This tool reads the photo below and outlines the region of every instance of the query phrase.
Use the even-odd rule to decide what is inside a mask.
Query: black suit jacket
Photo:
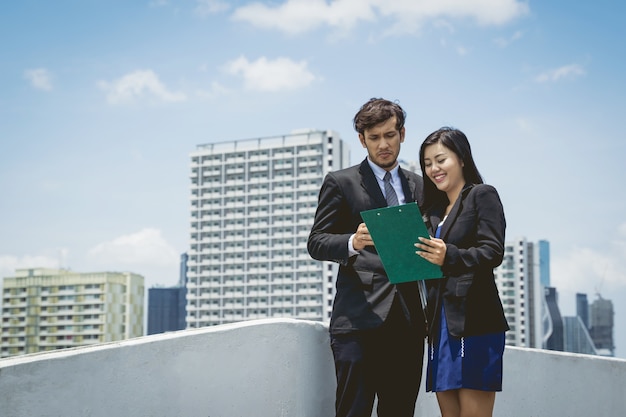
[[[450,334],[459,337],[501,332],[509,329],[498,292],[493,271],[502,261],[504,253],[504,241],[506,224],[502,205],[496,189],[489,185],[467,185],[462,191],[442,226],[440,237],[446,244],[446,254],[442,271],[445,278],[426,282],[429,288],[428,309],[429,323],[439,323],[435,319],[441,311],[441,303],[444,303],[447,323]],[[440,208],[429,215],[429,231],[434,236],[444,208]]]
[[[421,309],[416,282],[396,285],[390,284],[380,258],[373,246],[366,247],[356,256],[349,257],[348,248],[348,240],[362,222],[361,211],[388,206],[374,174],[366,159],[359,165],[330,173],[325,177],[319,196],[319,202],[311,232],[308,239],[308,250],[313,259],[325,261],[334,261],[340,264],[336,282],[336,292],[330,324],[330,331],[334,334],[347,333],[356,330],[370,329],[380,326],[387,318],[394,300],[398,300],[406,316],[418,330],[425,331],[423,313]],[[399,173],[406,202],[422,201],[423,182],[421,176],[408,170],[400,169]]]

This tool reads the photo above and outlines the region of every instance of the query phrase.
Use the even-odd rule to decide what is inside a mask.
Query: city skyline
[[[621,180],[626,172],[622,159],[626,146],[618,121],[624,113],[626,61],[621,43],[626,31],[620,21],[626,5],[605,0],[591,4],[559,1],[547,4],[512,0],[429,2],[365,0],[361,2],[319,0],[264,2],[200,0],[147,0],[143,2],[17,2],[0,5],[0,191],[0,275],[9,277],[17,267],[68,267],[77,271],[126,270],[146,276],[146,287],[177,283],[179,255],[189,249],[189,156],[199,144],[280,135],[307,128],[335,130],[351,148],[351,163],[358,163],[365,155],[352,128],[352,117],[362,103],[375,95],[399,101],[407,112],[407,137],[400,155],[403,160],[415,161],[422,138],[442,125],[453,125],[468,134],[480,172],[501,194],[507,219],[507,241],[523,236],[532,241],[551,241],[551,275],[564,315],[574,314],[576,293],[599,294],[614,302],[616,357],[626,357],[626,210]]]

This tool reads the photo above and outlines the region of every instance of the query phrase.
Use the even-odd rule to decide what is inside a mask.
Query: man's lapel
[[[369,194],[376,204],[377,208],[381,207],[385,207],[387,203],[376,178],[373,172],[366,159],[361,163],[359,171],[361,176],[361,184],[367,194]]]
[[[398,175],[400,179],[401,184],[405,199],[405,203],[408,203],[416,201],[414,196],[411,190],[415,189],[415,185],[412,180],[407,179],[402,170],[403,169],[398,169]]]

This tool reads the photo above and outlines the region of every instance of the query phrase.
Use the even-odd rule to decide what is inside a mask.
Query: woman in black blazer
[[[429,349],[428,354],[427,390],[435,392],[443,417],[466,415],[491,416],[495,401],[495,393],[502,390],[502,359],[505,343],[504,333],[509,329],[495,282],[493,269],[502,263],[504,251],[505,219],[502,205],[495,187],[484,184],[472,157],[470,145],[465,135],[460,130],[444,127],[428,135],[420,149],[420,161],[424,182],[424,201],[421,211],[433,237],[429,239],[420,238],[417,254],[442,268],[444,278],[427,282],[428,296]]]

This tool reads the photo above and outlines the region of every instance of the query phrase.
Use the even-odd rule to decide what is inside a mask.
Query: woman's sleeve
[[[471,191],[467,198],[469,201],[465,204],[470,208],[473,201],[475,224],[472,240],[465,243],[447,244],[446,255],[442,269],[445,275],[452,276],[463,274],[486,268],[493,269],[501,264],[504,253],[504,243],[506,223],[502,204],[496,189],[489,185],[477,185]]]

